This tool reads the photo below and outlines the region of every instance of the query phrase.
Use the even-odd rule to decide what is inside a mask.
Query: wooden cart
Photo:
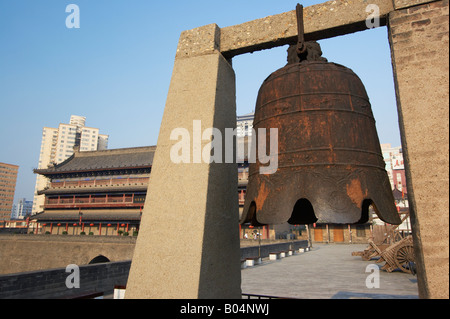
[[[384,266],[380,269],[390,272],[399,269],[406,273],[415,274],[415,260],[412,237],[411,235],[391,245],[384,245],[378,246],[373,241],[369,241],[370,246],[364,252],[353,252],[352,256],[361,256],[363,260],[367,261],[373,259],[377,259],[376,263],[386,262]]]
[[[353,251],[352,256],[361,256],[361,257],[364,261],[368,261],[377,258],[379,258],[384,250],[390,246],[390,244],[385,244],[387,243],[381,244],[375,244],[375,242],[371,240],[369,240],[369,246],[363,251],[354,252]]]
[[[414,274],[415,272],[415,260],[413,244],[412,236],[409,236],[392,245],[387,248],[382,252],[381,251],[380,257],[377,261],[377,263],[386,262],[384,266],[380,269],[390,272],[399,269],[405,273]]]
[[[389,225],[389,226],[385,224],[384,229],[382,233],[378,232],[374,232],[372,239],[368,241],[369,245],[364,251],[354,252],[353,251],[352,256],[361,256],[363,260],[368,261],[375,258],[379,258],[382,252],[386,249],[393,244],[402,240],[403,238],[402,234],[398,231],[398,227],[409,217],[409,212],[405,212],[403,216],[399,225]]]
[[[382,236],[378,236],[377,241],[373,240],[369,240],[369,246],[364,251],[354,252],[353,251],[352,256],[360,256],[365,262],[373,259],[377,259],[377,263],[386,262],[382,269],[391,272],[396,269],[399,269],[407,273],[414,273],[414,256],[412,236],[410,236],[403,238],[401,233],[398,230],[399,225],[395,226],[393,224],[387,232]],[[402,223],[409,217],[409,213],[406,213],[402,219]]]

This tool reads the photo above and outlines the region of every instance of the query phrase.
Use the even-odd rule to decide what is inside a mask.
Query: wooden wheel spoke
[[[414,254],[413,247],[410,245],[407,245],[400,247],[396,250],[395,255],[395,260],[397,265],[402,271],[407,273],[411,273],[410,267],[410,263],[415,261],[414,260]]]

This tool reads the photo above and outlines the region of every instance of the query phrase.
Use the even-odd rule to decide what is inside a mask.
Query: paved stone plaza
[[[376,260],[364,261],[360,257],[350,255],[354,251],[363,251],[368,245],[330,244],[315,244],[311,251],[284,258],[280,260],[272,261],[264,259],[262,264],[242,269],[242,293],[247,294],[252,294],[304,299],[390,299],[394,298],[409,299],[418,299],[417,277],[398,271],[391,273],[380,270],[380,287],[370,289],[366,287],[366,278],[374,273],[366,271],[366,266],[374,264],[380,267],[385,263],[376,264]]]

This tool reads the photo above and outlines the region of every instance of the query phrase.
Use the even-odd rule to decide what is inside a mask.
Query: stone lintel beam
[[[304,17],[305,39],[307,41],[324,39],[355,32],[367,29],[366,20],[371,12],[366,12],[366,9],[369,4],[376,4],[379,8],[380,20],[380,26],[385,25],[387,14],[394,10],[393,4],[393,0],[372,0],[368,2],[360,0],[332,0],[324,3],[306,7],[304,9]],[[241,54],[293,43],[297,41],[297,27],[296,10],[291,11],[279,14],[233,26],[227,27],[221,29],[220,43],[220,50],[225,57],[229,58]]]
[[[176,58],[182,58],[212,53],[214,51],[219,51],[228,59],[237,55],[294,43],[297,39],[297,27],[296,10],[278,14],[232,26],[220,28],[215,24],[208,25],[182,32],[177,50]],[[403,9],[425,3],[437,1],[438,0],[373,0],[369,2],[361,0],[333,0],[304,8],[304,19],[305,37],[307,41],[324,39],[360,31],[367,29],[366,21],[372,11],[367,12],[368,5],[375,5],[379,7],[380,27],[385,25],[387,16],[391,11]]]

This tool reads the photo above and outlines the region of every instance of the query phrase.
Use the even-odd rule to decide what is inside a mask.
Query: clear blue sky
[[[87,116],[87,126],[99,128],[101,133],[110,135],[109,149],[156,144],[172,71],[177,44],[181,32],[212,23],[225,27],[295,9],[298,0],[231,0],[225,1],[201,0],[179,1],[117,0],[16,0],[0,2],[0,161],[20,166],[15,198],[33,199],[35,176],[32,171],[38,164],[42,130],[43,126],[56,127],[61,123],[68,123],[71,115]],[[320,41],[324,55],[329,61],[342,64],[354,70],[361,78],[367,89],[372,105],[381,142],[399,146],[400,142],[391,62],[386,28],[382,27],[341,37]],[[254,108],[258,89],[267,75],[286,64],[286,46],[236,57],[232,62],[237,76],[237,103],[239,115],[251,112]],[[73,3],[80,7],[80,29],[66,29],[66,6]],[[319,0],[300,2],[305,6],[326,2]]]

